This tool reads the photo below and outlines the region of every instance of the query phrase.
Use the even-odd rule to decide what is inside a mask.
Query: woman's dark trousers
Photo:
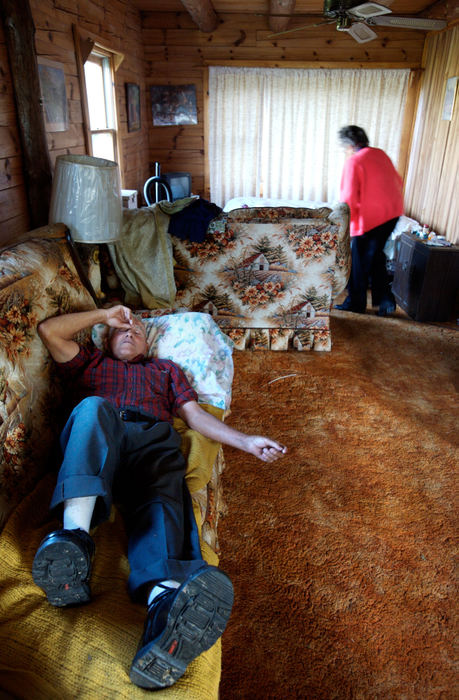
[[[353,310],[364,312],[367,304],[367,290],[371,278],[372,297],[373,301],[377,306],[386,303],[396,303],[391,291],[390,280],[387,270],[384,247],[398,220],[397,217],[359,236],[351,237],[351,273],[347,287],[348,297]]]

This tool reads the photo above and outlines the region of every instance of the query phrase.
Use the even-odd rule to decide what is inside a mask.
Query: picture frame
[[[445,92],[442,115],[442,120],[450,121],[452,118],[457,89],[457,85],[459,78],[458,76],[454,76],[447,79],[446,83]]]
[[[196,96],[196,86],[192,84],[190,85],[162,85],[150,86],[150,90],[152,109],[153,126],[189,125],[198,124]]]
[[[125,83],[126,95],[126,108],[127,118],[128,132],[132,132],[140,130],[141,126],[140,92],[140,86],[135,83]]]
[[[37,60],[42,102],[46,131],[51,132],[59,132],[68,130],[68,110],[64,66],[63,64],[38,56]]]

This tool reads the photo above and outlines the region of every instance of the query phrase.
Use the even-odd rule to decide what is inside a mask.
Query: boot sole
[[[62,607],[72,605],[77,605],[89,602],[91,598],[88,580],[90,572],[91,564],[86,553],[75,543],[71,541],[52,541],[48,543],[45,539],[38,549],[33,562],[32,575],[34,581],[46,594],[48,600],[53,606]]]
[[[161,635],[147,644],[139,650],[134,658],[130,672],[130,678],[133,683],[143,688],[151,689],[168,687],[177,681],[184,673],[189,663],[216,642],[223,633],[231,612],[234,597],[232,583],[225,573],[214,567],[210,567],[186,583],[177,595],[169,612],[165,628]]]

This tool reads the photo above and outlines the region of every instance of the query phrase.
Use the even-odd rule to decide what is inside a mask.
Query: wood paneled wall
[[[49,153],[53,166],[57,155],[68,153],[86,153],[79,83],[72,30],[73,23],[97,36],[106,47],[124,54],[124,60],[116,73],[115,84],[121,147],[121,163],[122,187],[141,190],[148,173],[148,126],[144,99],[141,106],[141,130],[129,133],[127,127],[125,82],[134,82],[141,86],[141,94],[145,95],[144,72],[144,55],[141,37],[141,25],[140,14],[128,0],[81,0],[77,3],[72,0],[29,0],[35,26],[35,46],[37,55],[63,64],[66,82],[69,122],[67,131],[47,133]],[[24,192],[20,148],[10,73],[4,40],[3,27],[0,27],[0,77],[1,83],[0,102],[0,240],[6,240],[28,229],[27,205]]]
[[[51,162],[61,153],[85,153],[83,121],[72,31],[73,23],[99,37],[102,43],[124,54],[125,58],[116,74],[116,91],[122,150],[123,188],[141,190],[144,180],[153,173],[154,161],[159,160],[163,170],[188,170],[193,176],[193,191],[208,198],[205,188],[206,155],[205,150],[205,110],[207,65],[230,63],[234,65],[367,67],[373,65],[420,67],[425,34],[414,31],[378,27],[378,40],[360,46],[346,34],[337,32],[332,24],[281,37],[269,38],[266,16],[222,15],[216,31],[210,34],[199,32],[187,12],[165,13],[140,13],[126,0],[30,0],[36,30],[35,43],[38,55],[64,64],[69,112],[69,126],[66,132],[47,133]],[[407,203],[410,215],[424,221],[453,240],[458,238],[458,209],[452,195],[457,183],[458,130],[458,104],[452,122],[442,122],[440,118],[445,77],[458,74],[458,27],[440,34],[433,34],[428,38],[418,124],[414,135],[407,191]],[[0,241],[21,233],[29,227],[16,114],[3,30],[0,26]],[[198,124],[188,126],[152,127],[149,85],[194,84],[197,90]],[[127,133],[125,82],[139,83],[142,95],[140,131]]]
[[[377,27],[378,39],[365,44],[359,44],[345,33],[336,31],[334,25],[326,25],[280,37],[269,38],[267,17],[232,14],[220,15],[220,26],[210,34],[199,32],[187,13],[142,13],[143,38],[146,64],[146,77],[147,93],[149,85],[174,84],[196,84],[198,107],[198,125],[185,126],[153,127],[150,115],[150,169],[156,160],[160,161],[163,171],[184,170],[191,172],[194,192],[210,198],[205,186],[205,171],[206,167],[204,109],[205,111],[206,68],[209,64],[260,65],[275,67],[303,66],[314,67],[337,65],[341,67],[366,67],[377,64],[389,67],[420,67],[425,34],[416,31]],[[299,25],[302,21],[296,18],[291,26]]]
[[[128,0],[79,0],[78,4],[70,0],[30,0],[36,28],[36,54],[64,63],[65,67],[70,122],[68,131],[49,134],[49,146],[52,163],[58,154],[67,152],[84,153],[83,120],[72,30],[72,24],[97,36],[103,45],[124,55],[124,60],[115,75],[115,84],[122,153],[122,174],[123,187],[127,189],[139,189],[148,174],[147,143],[148,126],[144,108],[141,114],[141,131],[127,133],[125,82],[133,82],[139,84],[143,95],[145,90],[144,79],[144,57],[141,35],[140,14]]]
[[[422,80],[416,123],[413,135],[405,198],[407,213],[417,220],[428,225],[436,232],[447,237],[450,241],[459,244],[459,88],[458,85],[453,115],[450,121],[442,119],[447,78],[459,75],[459,25],[444,32],[430,35],[427,39],[424,60],[425,69]]]
[[[0,243],[24,232],[29,229],[30,222],[24,186],[20,139],[17,125],[15,104],[9,62],[5,42],[3,25],[0,20]]]

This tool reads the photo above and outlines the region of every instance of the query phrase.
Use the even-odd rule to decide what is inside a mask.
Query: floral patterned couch
[[[76,609],[65,615],[49,606],[31,579],[31,566],[35,550],[44,534],[60,524],[53,521],[48,509],[57,463],[53,449],[62,424],[64,391],[58,380],[48,353],[36,332],[37,324],[48,316],[93,308],[94,302],[78,275],[70,254],[63,225],[55,224],[30,232],[9,247],[0,249],[0,604],[2,611],[0,622],[0,691],[6,691],[16,698],[45,697],[96,697],[141,698],[145,692],[129,683],[128,669],[142,629],[144,611],[133,610],[126,592],[127,560],[120,546],[124,530],[116,515],[95,533],[98,566],[93,571],[95,598],[94,605],[84,607],[90,621],[85,623]],[[224,465],[221,447],[192,431],[177,419],[176,427],[182,435],[182,448],[188,459],[187,480],[192,494],[196,518],[201,527],[203,556],[213,564],[218,564],[217,521],[224,507],[221,497],[220,476]],[[221,647],[219,643],[195,660],[181,681],[165,691],[159,691],[159,698],[188,698],[190,684],[203,700],[218,697]],[[156,342],[164,336],[165,319],[157,319]],[[209,404],[208,410],[223,420],[225,410]],[[88,667],[88,653],[94,659]],[[90,336],[82,334],[81,342]]]
[[[349,208],[344,202],[333,208],[249,207],[225,212],[211,222],[203,242],[193,242],[172,236],[175,264],[176,306],[209,313],[233,341],[236,348],[283,350],[293,347],[299,350],[331,350],[331,343],[329,314],[333,299],[345,288],[350,269]]]
[[[49,226],[31,232],[29,240],[17,244],[0,252],[0,436],[2,447],[0,458],[0,527],[8,513],[35,484],[45,471],[52,444],[56,440],[59,421],[59,408],[62,402],[62,390],[54,375],[49,356],[36,332],[37,324],[47,316],[93,308],[94,302],[77,275],[68,251],[64,226]]]

